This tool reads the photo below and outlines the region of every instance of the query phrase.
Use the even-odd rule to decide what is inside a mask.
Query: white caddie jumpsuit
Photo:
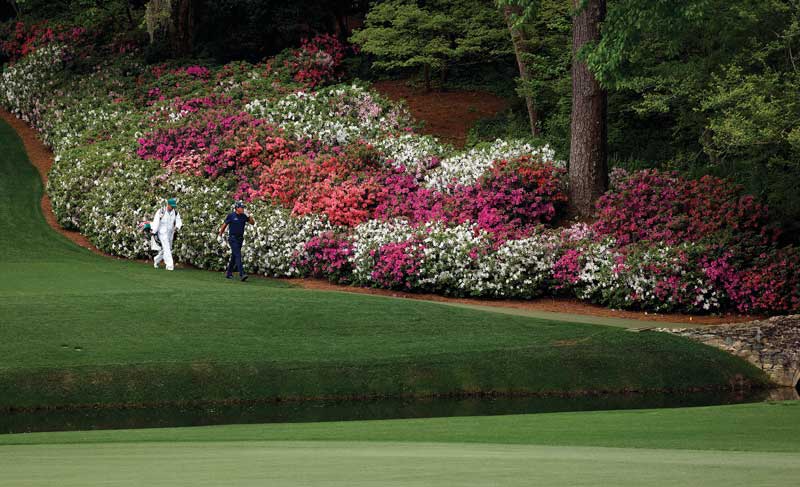
[[[167,270],[174,270],[174,263],[172,255],[172,244],[176,230],[182,228],[182,221],[179,213],[175,209],[169,210],[165,208],[161,208],[156,213],[151,224],[152,232],[157,235],[161,248],[154,261],[154,267],[158,267],[162,259],[165,263]]]

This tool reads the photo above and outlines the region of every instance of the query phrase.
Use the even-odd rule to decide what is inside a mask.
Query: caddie
[[[154,261],[154,268],[159,268],[159,264],[163,261],[165,263],[166,269],[170,271],[174,270],[174,263],[172,253],[172,246],[175,234],[182,226],[182,220],[177,208],[177,201],[173,198],[169,198],[164,206],[157,211],[150,225],[153,235],[156,237],[161,248]]]

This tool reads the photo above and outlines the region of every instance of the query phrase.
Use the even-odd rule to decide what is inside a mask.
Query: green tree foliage
[[[390,0],[375,5],[367,15],[364,28],[354,33],[350,40],[361,47],[363,51],[374,56],[373,67],[388,71],[410,69],[422,69],[427,89],[431,89],[431,74],[436,73],[443,82],[454,63],[465,64],[486,62],[495,56],[509,54],[511,50],[510,39],[501,14],[490,0],[466,0],[418,2],[411,0]]]
[[[542,137],[550,141],[560,154],[569,154],[569,134],[571,102],[571,80],[570,71],[572,59],[571,50],[571,13],[569,3],[562,0],[540,0],[536,2],[508,2],[517,4],[527,3],[518,27],[524,31],[526,43],[522,58],[528,69],[529,80],[518,79],[517,91],[521,97],[531,96],[537,108]]]
[[[617,111],[628,124],[649,128],[630,137],[631,144],[643,148],[660,139],[670,143],[657,145],[661,151],[648,154],[654,162],[699,173],[712,173],[735,178],[746,185],[749,190],[765,198],[791,231],[798,232],[797,221],[800,216],[800,191],[796,190],[800,172],[800,114],[798,56],[800,49],[800,0],[691,0],[678,3],[666,0],[617,0],[610,5],[602,39],[587,56],[593,70],[605,86],[615,91]],[[625,156],[639,158],[644,154],[629,146],[623,148]]]

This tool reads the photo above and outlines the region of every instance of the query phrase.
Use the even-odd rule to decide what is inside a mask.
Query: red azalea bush
[[[296,152],[286,140],[280,137],[280,133],[261,120],[245,113],[231,114],[223,110],[212,109],[200,111],[184,126],[159,130],[139,139],[138,155],[145,159],[159,159],[166,168],[178,172],[198,173],[198,159],[190,156],[202,156],[202,174],[215,178],[227,173],[233,173],[245,177],[257,169],[263,162],[276,158],[289,157]],[[182,165],[187,161],[191,163],[187,166]]]
[[[285,62],[286,66],[292,74],[294,80],[312,88],[339,78],[341,65],[346,53],[345,46],[334,36],[327,34],[323,34],[310,39],[303,40],[300,48],[292,52],[291,58]]]
[[[483,177],[475,185],[459,188],[453,192],[454,211],[453,220],[459,223],[467,221],[478,222],[478,227],[493,235],[500,241],[513,238],[521,238],[528,235],[539,225],[551,222],[556,219],[558,212],[566,203],[567,197],[563,183],[564,170],[547,161],[543,163],[529,157],[522,157],[517,159],[496,161]]]
[[[0,38],[7,39],[0,43],[0,49],[9,59],[12,63],[41,47],[55,41],[71,44],[79,42],[84,36],[86,32],[82,27],[69,27],[49,24],[45,22],[26,24],[22,21],[7,25],[10,32],[0,34]]]

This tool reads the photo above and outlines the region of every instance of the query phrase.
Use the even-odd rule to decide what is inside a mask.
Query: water
[[[234,424],[310,422],[497,415],[574,411],[688,407],[765,401],[769,391],[752,393],[710,392],[679,394],[646,394],[600,395],[574,398],[540,397],[513,397],[446,398],[408,400],[390,399],[363,401],[316,401],[240,404],[236,405],[168,406],[138,409],[95,409],[0,413],[0,434],[53,431],[179,427]]]

